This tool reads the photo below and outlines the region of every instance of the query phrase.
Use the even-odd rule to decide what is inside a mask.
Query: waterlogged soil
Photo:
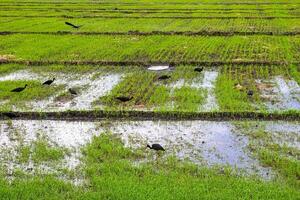
[[[264,101],[264,103],[268,110],[272,111],[277,110],[287,110],[291,109],[298,110],[300,109],[300,88],[297,82],[293,80],[289,80],[284,78],[280,76],[277,76],[270,80],[258,80],[256,81],[258,88],[260,92],[260,96]]]
[[[53,111],[76,110],[89,110],[94,109],[93,104],[99,97],[107,95],[124,77],[124,74],[116,73],[105,73],[95,77],[96,73],[71,74],[55,73],[35,73],[28,70],[20,70],[0,77],[0,81],[17,80],[35,80],[42,83],[47,80],[55,77],[56,79],[53,84],[63,86],[64,89],[57,91],[51,96],[44,100],[28,102],[25,107],[14,107],[14,111],[23,111],[27,110],[34,111]],[[268,80],[256,80],[256,86],[264,105],[269,111],[298,110],[300,109],[300,87],[296,81],[285,78],[281,76],[276,76]],[[198,112],[205,112],[218,111],[219,108],[215,94],[215,85],[218,75],[218,71],[214,71],[204,70],[202,75],[192,80],[188,80],[180,79],[175,82],[168,85],[170,89],[170,95],[174,94],[174,90],[184,87],[188,87],[198,89],[204,92],[205,98],[203,103],[198,108]],[[77,93],[77,95],[71,95],[68,90],[70,88],[74,89]],[[0,107],[10,103],[7,101],[0,101]],[[175,102],[171,102],[168,106],[172,110],[174,107]],[[97,105],[97,108],[102,108],[102,105]],[[44,86],[48,88],[52,86]]]
[[[104,74],[99,76],[95,79],[93,74],[73,74],[43,73],[39,74],[24,70],[22,70],[0,77],[0,81],[5,81],[12,80],[10,81],[21,80],[36,80],[41,82],[41,85],[45,81],[54,77],[57,79],[51,85],[63,85],[65,89],[57,92],[47,99],[39,101],[33,101],[27,103],[26,110],[37,111],[51,111],[74,110],[87,110],[92,109],[92,103],[100,97],[105,95],[117,85],[123,76],[119,74]],[[71,95],[68,91],[69,87],[73,89],[79,94],[75,95]],[[22,110],[25,108],[15,108],[16,111]],[[3,105],[9,102],[0,102],[0,105]],[[63,95],[67,98],[58,98]],[[50,86],[44,86],[47,87],[52,87]]]
[[[27,173],[52,173],[64,176],[61,172],[63,167],[69,170],[80,169],[81,163],[81,148],[91,141],[92,137],[108,131],[116,135],[121,138],[125,146],[135,149],[139,149],[145,152],[146,160],[141,160],[137,162],[147,162],[147,160],[159,159],[163,159],[168,156],[175,156],[182,160],[188,160],[199,165],[212,166],[230,166],[242,173],[261,176],[265,179],[271,179],[275,174],[268,168],[261,165],[259,161],[253,156],[248,147],[250,140],[246,135],[241,128],[237,128],[236,123],[241,124],[246,122],[224,122],[202,121],[102,121],[96,122],[37,120],[27,121],[17,120],[15,121],[1,121],[0,126],[1,130],[0,135],[0,158],[1,164],[6,170],[8,176],[13,177],[15,170],[21,170]],[[56,162],[49,162],[35,163],[30,156],[28,161],[22,162],[18,159],[21,146],[31,146],[40,137],[46,138],[48,144],[52,147],[58,147],[67,150],[64,158]],[[265,126],[265,131],[272,135],[279,144],[285,144],[299,149],[300,125],[296,122],[289,122],[277,121],[275,122],[256,122]],[[161,153],[160,157],[152,150],[146,148],[146,144],[152,144],[159,143],[167,150]],[[78,182],[78,177],[74,181]]]

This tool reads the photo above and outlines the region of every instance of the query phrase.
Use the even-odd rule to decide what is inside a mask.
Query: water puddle
[[[181,159],[187,159],[198,164],[211,166],[216,165],[228,165],[249,173],[264,176],[269,170],[259,165],[258,161],[252,158],[249,152],[245,152],[248,141],[246,137],[241,134],[236,134],[235,127],[228,122],[190,121],[123,121],[119,122],[113,121],[109,123],[101,122],[79,122],[63,121],[43,120],[25,121],[21,120],[8,122],[4,121],[0,122],[1,129],[0,152],[1,163],[8,167],[11,171],[15,168],[20,168],[26,171],[28,167],[28,163],[20,164],[17,159],[18,151],[21,145],[29,145],[43,135],[52,146],[56,146],[68,149],[68,154],[61,162],[58,167],[53,167],[50,163],[45,163],[41,166],[33,163],[31,167],[52,172],[61,166],[75,169],[80,163],[80,148],[90,142],[92,137],[106,131],[110,131],[119,136],[127,147],[145,149],[145,153],[155,156],[155,152],[145,148],[147,144],[160,143],[166,149],[165,156],[174,155]]]
[[[283,121],[279,123],[269,122],[266,123],[266,127],[265,129],[267,133],[269,133],[272,138],[274,142],[282,146],[285,145],[289,147],[294,147],[292,148],[300,149],[300,124],[296,122],[285,122]]]
[[[78,88],[82,87],[87,88],[80,91],[78,96],[76,96],[69,101],[66,102],[62,101],[53,101],[53,100],[48,103],[46,102],[44,107],[46,107],[51,110],[84,110],[91,109],[92,107],[92,103],[100,97],[105,95],[111,90],[119,83],[121,79],[121,75],[117,74],[109,74],[111,75],[106,75],[102,76],[95,80],[93,80],[90,78],[85,78],[85,79],[69,81],[68,83],[66,82],[63,84],[67,84],[68,89],[69,88]],[[56,99],[56,97],[53,98]]]
[[[168,65],[152,65],[154,66],[150,66],[148,69],[148,70],[153,71],[160,71],[169,69],[171,67]]]
[[[19,70],[21,71],[14,72],[1,77],[0,76],[0,81],[9,81],[26,80],[42,80],[43,77],[37,74],[30,72],[26,70]]]
[[[263,100],[265,100],[265,104],[269,110],[278,110],[295,109],[299,110],[300,108],[300,88],[296,81],[292,80],[287,80],[280,76],[276,76],[275,78],[268,81],[269,80],[257,80],[256,82],[257,86],[260,91],[261,95],[260,95]]]
[[[33,111],[50,111],[75,110],[92,109],[92,103],[100,97],[106,94],[111,90],[118,84],[121,79],[121,74],[113,74],[103,75],[94,80],[93,74],[86,75],[86,74],[77,75],[73,74],[60,74],[56,73],[46,74],[36,74],[26,70],[22,70],[0,77],[0,81],[17,80],[37,80],[42,82],[50,78],[55,77],[56,79],[52,85],[63,85],[65,89],[57,92],[46,100],[28,102],[27,105],[28,108]],[[78,96],[72,96],[68,91],[69,88],[76,88],[76,92],[78,89]],[[64,93],[68,98],[61,100],[56,100]],[[23,109],[20,108],[14,108],[15,111],[19,111]],[[0,102],[0,105],[5,103],[7,102]]]

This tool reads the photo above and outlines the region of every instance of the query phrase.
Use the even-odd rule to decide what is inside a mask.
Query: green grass
[[[141,69],[128,74],[108,95],[102,97],[93,104],[98,105],[105,105],[107,110],[116,109],[153,109],[156,111],[165,111],[169,110],[180,111],[198,111],[200,106],[203,104],[206,96],[206,90],[194,88],[188,85],[189,84],[196,80],[200,82],[203,77],[203,73],[193,72],[194,66],[179,66],[175,71],[158,73],[146,71]],[[172,88],[172,84],[179,80],[183,80],[186,84],[180,88]],[[133,97],[133,99],[124,103],[115,98],[119,96]],[[172,78],[165,80],[161,80],[157,79],[162,75],[170,75]]]
[[[242,67],[238,66],[224,66],[221,71],[217,79],[216,86],[216,95],[221,111],[258,111],[267,112],[264,104],[262,103],[266,101],[260,97],[260,92],[258,85],[254,80],[271,80],[275,76],[280,75],[286,78],[289,78],[288,72],[285,67],[267,66],[255,66],[246,66]],[[254,96],[248,96],[247,93],[250,89],[254,92]],[[242,86],[241,90],[235,86],[238,84]]]
[[[175,105],[175,110],[181,111],[185,111],[196,112],[198,111],[200,106],[198,106],[203,104],[205,100],[206,94],[204,90],[188,87],[182,87],[182,88],[174,90],[173,98]]]
[[[30,150],[30,146],[21,146],[19,152],[20,150],[19,154],[18,159],[20,163],[27,163],[29,161],[30,157],[30,152],[31,154]]]
[[[257,35],[253,36],[236,36],[228,37],[212,36],[208,37],[204,36],[164,36],[160,35],[146,36],[113,36],[103,35],[93,36],[71,35],[58,36],[50,35],[26,35],[16,34],[14,35],[0,36],[0,55],[14,55],[16,59],[26,60],[59,61],[123,61],[164,62],[213,61],[233,61],[238,62],[243,61],[248,62],[255,61],[272,62],[270,61],[293,62],[297,62],[300,57],[298,49],[300,45],[299,37],[277,36],[270,37]]]
[[[57,179],[52,176],[41,177],[37,176],[31,179],[16,179],[10,184],[2,178],[0,182],[0,197],[6,199],[40,199],[159,199],[246,199],[296,199],[299,195],[299,191],[285,183],[275,182],[267,182],[251,178],[240,177],[236,176],[229,171],[221,173],[216,169],[209,169],[196,166],[192,164],[178,161],[174,158],[141,164],[137,166],[132,164],[133,161],[144,157],[141,151],[134,152],[129,149],[124,147],[120,140],[109,134],[104,134],[93,138],[92,142],[83,148],[86,178],[88,182],[82,186],[75,186]]]
[[[33,146],[32,159],[35,163],[39,163],[45,161],[58,161],[64,157],[65,155],[65,151],[63,148],[55,147],[51,147],[48,143],[46,139],[40,138],[40,139],[35,142],[34,142]]]
[[[26,102],[32,101],[36,101],[45,99],[51,96],[56,93],[58,89],[61,89],[61,86],[54,86],[50,87],[42,86],[42,83],[41,83],[37,81],[23,81],[19,80],[21,81],[1,81],[0,84],[0,100],[3,101],[8,101],[5,105],[0,108],[3,109],[10,109],[15,106],[20,107],[26,108]],[[12,92],[10,91],[18,87],[24,87],[25,84],[28,84],[27,88],[21,92]]]
[[[262,123],[259,127],[256,122],[244,122],[244,123],[237,125],[242,131],[245,134],[250,138],[249,148],[254,154],[259,159],[263,166],[271,167],[274,171],[278,172],[280,176],[278,181],[286,182],[290,185],[296,188],[300,188],[299,180],[300,174],[300,166],[299,159],[300,153],[299,149],[291,147],[284,145],[280,145],[271,137],[271,133],[266,132],[264,129],[264,124]],[[254,126],[257,125],[257,127],[253,129]]]
[[[262,19],[258,20],[254,19],[198,19],[137,19],[123,18],[119,19],[91,19],[93,18],[85,19],[70,19],[69,21],[75,24],[85,25],[78,30],[74,30],[63,23],[67,20],[64,18],[35,18],[33,17],[28,20],[18,17],[14,18],[10,17],[0,18],[0,31],[18,31],[41,32],[56,32],[60,31],[83,32],[119,32],[138,31],[142,32],[161,31],[212,31],[235,32],[233,31],[242,32],[270,32],[277,33],[299,31],[299,19],[272,19],[274,20]],[[235,13],[244,12],[253,13],[253,10],[231,10],[227,11],[217,10],[208,10],[206,15],[214,15],[213,11],[219,16],[218,12],[225,12],[224,16],[232,16],[235,14],[226,14],[226,12],[237,12]],[[193,12],[189,10],[177,11],[179,10],[158,10],[159,12]],[[154,12],[151,10],[142,10],[133,12],[139,12]],[[85,14],[90,11],[86,11],[84,12],[78,12],[74,14]],[[195,12],[205,12],[205,7],[204,10],[193,11]],[[49,14],[44,12],[40,14],[42,15]],[[93,13],[102,15],[104,13]],[[175,13],[173,15],[184,15]],[[183,14],[186,16],[191,16],[188,14]],[[155,15],[161,16],[161,13]],[[273,12],[272,10],[268,12]]]

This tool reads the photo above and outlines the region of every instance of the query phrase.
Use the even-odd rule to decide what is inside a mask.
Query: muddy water
[[[78,75],[72,74],[60,74],[56,73],[42,74],[37,74],[26,70],[22,70],[0,77],[0,81],[15,80],[36,80],[41,82],[41,83],[50,78],[55,77],[56,79],[52,85],[61,85],[65,86],[65,90],[59,91],[52,96],[45,100],[29,102],[27,105],[31,110],[36,111],[51,111],[74,110],[84,110],[92,108],[92,103],[100,97],[108,93],[114,86],[118,84],[121,79],[121,74],[114,74],[104,75],[94,80],[93,77],[94,74],[82,74]],[[70,100],[61,102],[55,99],[63,93],[67,93],[69,88],[77,88],[79,94]],[[13,109],[17,111],[21,109],[17,108]],[[0,105],[6,103],[8,102],[1,102]]]
[[[27,169],[29,164],[40,170],[48,170],[52,172],[62,166],[71,169],[75,169],[80,163],[80,148],[91,141],[92,137],[108,130],[117,135],[121,138],[125,145],[133,149],[138,148],[143,148],[151,160],[156,153],[146,147],[147,144],[158,143],[162,144],[166,150],[164,156],[174,155],[181,159],[187,159],[198,164],[211,166],[216,165],[228,165],[252,174],[257,174],[263,176],[269,172],[269,169],[261,167],[258,161],[251,156],[250,152],[247,152],[246,147],[248,143],[248,139],[241,134],[237,134],[239,131],[232,125],[228,122],[188,121],[128,121],[118,122],[114,121],[104,126],[102,122],[78,122],[45,120],[41,121],[12,121],[8,127],[7,122],[3,121],[1,123],[0,145],[1,149],[0,154],[1,160],[11,171],[15,168]],[[57,146],[67,148],[70,153],[56,166],[46,163],[41,166],[34,163],[19,164],[17,158],[19,145],[29,145],[42,135],[46,138],[51,146]]]
[[[121,79],[121,75],[117,74],[110,74],[112,75],[107,75],[103,76],[96,80],[86,79],[83,82],[82,78],[80,81],[74,82],[71,81],[68,85],[69,88],[75,87],[79,87],[83,85],[87,88],[81,91],[78,96],[77,96],[70,101],[68,102],[58,102],[48,105],[53,109],[57,108],[59,110],[65,110],[69,109],[76,110],[83,110],[92,109],[92,103],[100,97],[105,95],[117,85]]]
[[[261,98],[265,100],[265,104],[269,110],[278,110],[295,109],[299,110],[300,108],[300,88],[296,81],[292,80],[288,80],[280,76],[277,76],[270,80],[258,80],[256,81],[258,85],[263,85],[265,86],[260,88]]]

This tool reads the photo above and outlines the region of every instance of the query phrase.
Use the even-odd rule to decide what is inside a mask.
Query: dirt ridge
[[[53,112],[8,112],[0,111],[0,120],[12,119],[17,120],[65,120],[78,121],[76,120],[85,121],[93,121],[101,119],[118,119],[158,120],[164,119],[177,120],[206,120],[219,121],[242,120],[281,120],[300,121],[300,113],[299,111],[276,113],[250,112],[186,112],[166,111],[162,112],[144,111],[115,111],[95,110],[90,111],[75,111]]]

